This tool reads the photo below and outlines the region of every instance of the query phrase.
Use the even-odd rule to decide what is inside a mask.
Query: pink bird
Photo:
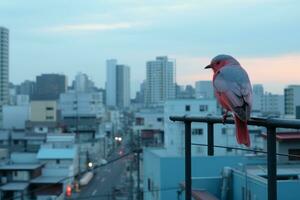
[[[236,136],[238,144],[243,144],[249,147],[250,145],[250,141],[249,132],[247,126],[247,120],[249,120],[252,106],[252,88],[247,72],[242,68],[240,64],[236,59],[231,56],[227,55],[218,55],[212,59],[211,64],[204,68],[206,69],[211,67],[214,73],[213,78],[213,84],[216,98],[224,109],[227,110],[223,116],[223,121],[225,121],[227,116],[228,111],[231,111],[233,114],[236,127]]]

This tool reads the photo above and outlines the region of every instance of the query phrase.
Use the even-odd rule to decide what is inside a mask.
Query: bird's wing
[[[248,119],[250,115],[252,104],[252,89],[250,81],[248,76],[245,70],[238,66],[227,66],[222,68],[215,77],[214,81],[214,85],[216,92],[223,93],[228,100],[228,102],[234,112],[243,120]]]

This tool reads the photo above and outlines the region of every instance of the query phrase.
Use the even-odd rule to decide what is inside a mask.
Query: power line
[[[11,198],[5,199],[8,200],[13,200],[21,198],[29,195],[35,192],[41,191],[50,187],[52,187],[53,184],[57,184],[69,179],[76,177],[78,175],[73,175],[75,176],[68,176],[63,178],[57,182],[50,185],[47,185],[43,187],[39,188],[35,190],[32,190],[24,194],[18,195],[20,196],[15,196]],[[83,171],[78,174],[81,175],[87,172],[92,171],[94,172],[95,171],[100,168],[104,167],[115,162],[124,158],[136,152],[138,150],[134,150],[116,158],[109,161],[105,164],[100,165],[93,168],[93,169]]]
[[[92,195],[82,197],[70,198],[67,199],[69,200],[75,200],[75,199],[77,200],[90,199],[104,197],[112,197],[115,195],[111,194],[101,194],[103,195],[98,195],[90,196]],[[170,188],[165,188],[155,189],[147,191],[141,191],[144,193],[161,192],[166,191],[181,190],[181,187],[168,187]],[[135,194],[138,192],[134,192]]]
[[[265,151],[256,149],[248,149],[239,147],[227,146],[217,145],[213,145],[213,147],[227,149],[232,149],[244,151],[259,153],[267,154],[269,152]],[[277,156],[291,157],[298,158],[300,159],[300,156],[295,154],[290,154],[276,153]],[[192,143],[193,146],[203,146],[207,147],[209,145],[202,143]]]

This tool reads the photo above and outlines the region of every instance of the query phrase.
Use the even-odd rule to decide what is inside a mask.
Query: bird
[[[213,69],[213,81],[212,81],[216,98],[221,106],[225,109],[225,113],[223,116],[223,123],[225,122],[228,112],[232,112],[235,124],[236,130],[236,138],[238,143],[250,147],[251,141],[250,143],[249,131],[247,126],[247,122],[250,118],[251,111],[252,107],[252,88],[251,83],[249,77],[247,73],[240,64],[235,58],[229,55],[222,55],[224,54],[215,56],[211,61],[210,64],[205,67],[205,69]]]

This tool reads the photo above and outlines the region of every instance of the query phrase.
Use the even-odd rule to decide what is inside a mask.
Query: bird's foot
[[[226,111],[223,115],[222,122],[224,126],[225,124],[225,122],[228,116],[228,111]]]

